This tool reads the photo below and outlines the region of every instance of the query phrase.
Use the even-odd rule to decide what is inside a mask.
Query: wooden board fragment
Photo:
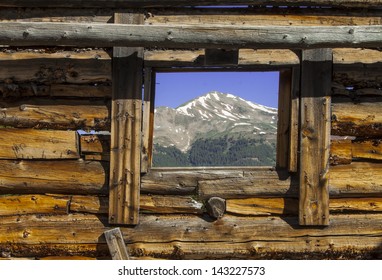
[[[5,126],[21,128],[52,129],[66,130],[71,129],[85,129],[108,130],[110,126],[109,109],[108,103],[104,101],[84,100],[72,100],[50,99],[29,99],[25,100],[20,100],[16,102],[4,101],[0,101],[0,126]]]
[[[299,224],[302,225],[329,225],[329,190],[328,188],[330,136],[330,121],[331,117],[330,106],[330,96],[332,77],[332,49],[314,49],[312,50],[303,50],[302,55],[301,78],[301,134],[300,138],[301,144],[300,167]]]
[[[115,229],[108,230],[104,232],[105,238],[111,255],[113,260],[129,260],[129,256],[127,250],[120,228],[113,228]]]
[[[108,190],[107,186],[108,178],[108,166],[97,162],[85,161],[81,160],[37,160],[33,161],[29,160],[0,160],[0,194],[42,194],[46,193],[63,194],[106,194]]]
[[[76,159],[80,158],[77,140],[77,133],[74,131],[40,130],[26,129],[12,129],[0,128],[0,159]]]
[[[113,52],[113,88],[111,126],[110,172],[109,211],[109,222],[112,224],[137,224],[139,219],[140,174],[141,170],[140,160],[141,154],[141,131],[142,109],[142,86],[143,48],[114,47]],[[125,14],[115,13],[115,23],[140,24],[143,22],[143,14]]]

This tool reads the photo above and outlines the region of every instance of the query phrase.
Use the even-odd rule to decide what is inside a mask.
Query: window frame
[[[165,67],[155,66],[156,67],[146,66],[144,70],[143,118],[142,125],[142,142],[141,173],[148,173],[151,169],[160,170],[161,168],[152,167],[153,149],[155,95],[156,73],[205,72],[255,72],[278,71],[279,75],[278,108],[278,118],[276,146],[276,166],[267,166],[264,168],[271,168],[282,169],[289,172],[297,172],[298,166],[298,151],[299,107],[299,93],[300,69],[299,65],[278,66],[270,65],[259,65],[251,64],[244,67],[239,65],[218,67],[204,66],[191,67],[189,66],[179,66],[177,61],[174,61],[174,65],[167,63]],[[182,169],[187,170],[199,169],[194,167],[182,167]],[[209,169],[213,170],[218,167],[201,167],[205,170]],[[227,167],[228,170],[234,168],[240,169],[241,167]],[[171,170],[171,167],[166,167],[165,170]],[[243,166],[243,170],[250,166]],[[173,167],[174,171],[178,169]],[[225,167],[220,168],[225,170]]]

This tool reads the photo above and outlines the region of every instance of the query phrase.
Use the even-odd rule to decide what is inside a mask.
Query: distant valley
[[[176,108],[160,107],[155,109],[153,166],[250,166],[275,165],[275,160],[277,125],[277,109],[250,102],[234,95],[213,91],[188,102]]]

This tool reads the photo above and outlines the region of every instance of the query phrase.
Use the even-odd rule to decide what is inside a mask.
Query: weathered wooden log
[[[326,26],[351,25],[372,25],[380,24],[381,20],[378,15],[370,13],[361,13],[359,10],[357,15],[352,14],[349,10],[347,14],[342,10],[334,9],[315,9],[316,11],[311,9],[303,11],[298,9],[259,9],[253,10],[242,8],[244,9],[215,9],[211,10],[195,9],[190,10],[182,9],[150,9],[150,13],[145,20],[145,24],[156,25],[169,25],[187,23],[187,25],[212,24],[231,25],[253,25],[302,26],[300,25],[311,26],[317,25]]]
[[[339,7],[363,7],[367,8],[374,7],[379,7],[381,3],[379,0],[370,0],[366,2],[362,0],[338,0],[334,2],[330,0],[257,0],[255,3],[250,0],[220,0],[216,1],[212,0],[200,0],[191,2],[184,0],[89,0],[85,2],[80,0],[68,0],[64,2],[56,0],[36,0],[32,3],[27,0],[0,0],[0,6],[5,7],[65,7],[63,8],[80,7],[84,8],[91,7],[125,8],[161,7],[198,6],[212,6],[241,5],[256,5],[263,6],[267,5],[284,6],[323,6],[328,7],[332,6]]]
[[[250,48],[265,49],[269,48],[286,49],[324,48],[347,47],[379,47],[382,40],[378,35],[382,30],[382,26],[332,26],[328,27],[318,26],[297,26],[291,27],[285,26],[223,26],[215,25],[187,26],[181,25],[161,26],[122,24],[117,24],[49,23],[45,23],[7,22],[2,24],[0,32],[0,44],[14,46],[36,46],[40,45],[55,46],[86,46],[107,47],[118,46],[141,47],[200,48]]]
[[[66,194],[108,194],[108,166],[104,166],[98,162],[89,162],[81,160],[33,161],[20,160],[22,161],[0,160],[0,193],[5,194],[41,194],[45,193]]]
[[[382,127],[381,102],[363,102],[358,104],[350,103],[332,103],[332,127],[331,132],[333,135],[366,137],[377,137],[382,136]]]
[[[381,139],[363,140],[358,140],[343,139],[339,140],[331,140],[330,160],[332,165],[344,164],[348,164],[352,162],[353,158],[357,159],[378,160],[382,160],[382,148]]]
[[[10,129],[0,128],[0,159],[79,159],[79,150],[77,142],[77,133],[74,131],[62,131],[44,130],[22,129]]]
[[[298,183],[296,178],[289,176],[287,172],[283,171],[278,171],[267,168],[260,168],[251,172],[247,171],[241,176],[228,178],[224,176],[212,179],[210,178],[199,178],[198,183],[198,192],[201,198],[208,198],[214,196],[218,196],[224,198],[233,198],[253,196],[288,196],[297,197]]]
[[[34,194],[32,195],[12,195],[0,196],[0,216],[29,215],[62,215],[70,213],[108,214],[108,198],[104,196],[78,195],[44,195]],[[298,214],[298,200],[295,198],[245,198],[243,199],[228,199],[224,204],[227,210],[218,213],[224,213],[237,215],[256,216],[268,216],[272,215],[283,216],[294,216]],[[202,203],[189,196],[142,195],[140,201],[141,209],[141,213],[158,214],[202,214],[206,211]],[[364,212],[368,213],[377,212],[382,212],[382,198],[376,197],[355,198],[332,198],[329,203],[330,213],[359,213]],[[219,214],[215,215],[214,218],[222,217]]]
[[[158,194],[194,194],[198,186],[200,180],[213,180],[227,178],[243,178],[243,170],[228,168],[210,168],[206,169],[202,168],[188,169],[180,169],[152,168],[150,172],[142,176],[141,183],[141,191],[145,193]]]
[[[357,196],[357,194],[366,193],[370,195],[376,196],[380,196],[382,184],[382,164],[371,163],[353,162],[353,163],[346,165],[331,166],[329,171],[330,177],[329,183],[330,185],[330,195],[338,197],[340,196],[344,197],[353,196]]]
[[[280,215],[298,215],[298,200],[294,198],[249,198],[247,199],[229,199],[226,201],[227,205],[227,214],[247,215],[251,216]],[[359,213],[364,211],[367,212],[382,212],[382,198],[373,197],[371,198],[332,198],[329,202],[329,209],[331,214],[340,213]]]
[[[366,249],[378,254],[381,250],[382,232],[380,225],[382,221],[382,214],[365,215],[356,214],[352,215],[331,215],[331,227],[321,228],[312,228],[300,227],[296,217],[237,217],[226,214],[222,219],[212,222],[196,216],[167,215],[163,216],[149,215],[142,215],[140,224],[133,228],[122,228],[125,241],[129,248],[129,255],[181,258],[189,258],[198,254],[200,258],[219,256],[232,257],[244,255],[258,256],[262,254],[283,253],[321,253],[326,252],[333,255],[350,250],[357,253]],[[0,249],[4,251],[16,252],[17,256],[30,255],[33,247],[36,255],[41,254],[43,249],[45,254],[54,252],[58,243],[58,248],[73,247],[71,254],[76,255],[81,253],[86,256],[89,249],[91,254],[102,254],[103,249],[97,252],[92,245],[102,246],[106,244],[102,233],[110,227],[105,226],[106,218],[94,215],[77,215],[58,216],[21,216],[17,219],[13,217],[0,217],[1,226],[0,231]],[[15,251],[26,246],[30,246],[29,252]],[[44,248],[40,247],[43,241]]]
[[[43,214],[56,215],[60,214],[63,215],[69,213],[70,200],[70,196],[39,195],[16,195],[0,196],[0,216],[14,215],[37,214]]]
[[[11,7],[3,7],[0,11],[0,22],[13,21],[48,22],[89,22],[106,23],[111,21],[113,17],[114,11],[113,9],[105,8],[106,7],[98,8],[91,8],[83,9],[78,6],[70,8],[65,9],[49,8],[37,8],[37,6],[33,6],[29,8],[20,9],[16,9]]]
[[[0,101],[0,126],[8,126],[20,128],[56,129],[60,129],[64,130],[71,129],[84,129],[109,130],[110,126],[109,109],[106,101],[82,100],[64,100],[31,99],[27,100],[22,100],[15,102]]]
[[[14,52],[10,52],[0,53],[0,58],[2,65],[0,69],[0,81],[10,81],[15,82],[26,81],[40,83],[64,83],[85,84],[94,83],[111,82],[111,62],[110,58],[106,52],[102,50],[90,50],[92,51],[81,52],[65,51],[52,53]]]
[[[176,196],[146,195],[141,195],[140,200],[140,208],[142,213],[174,214],[174,213],[197,214],[203,213],[204,209],[203,204],[188,196]],[[71,197],[70,206],[70,212],[90,213],[101,214],[108,214],[108,198],[104,197],[90,196],[80,196],[76,195]]]
[[[0,95],[4,98],[12,98],[35,97],[70,97],[93,98],[111,98],[111,86],[107,84],[81,85],[58,84],[46,85],[42,85],[31,82],[29,83],[0,83]]]
[[[333,81],[346,87],[363,88],[380,88],[382,85],[382,75],[380,71],[382,64],[381,58],[380,61],[376,63],[372,64],[362,64],[359,62],[354,65],[348,65],[344,64],[338,65],[334,67],[333,74]]]

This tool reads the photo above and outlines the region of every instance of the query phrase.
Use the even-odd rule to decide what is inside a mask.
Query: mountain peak
[[[246,137],[257,137],[265,135],[270,136],[276,134],[277,118],[277,109],[268,107],[245,100],[237,96],[216,91],[211,91],[188,102],[183,104],[175,109],[167,108],[157,108],[155,119],[155,125],[154,142],[165,146],[169,146],[173,145],[182,151],[188,150],[194,141],[199,138],[214,137],[218,135],[246,135]]]

